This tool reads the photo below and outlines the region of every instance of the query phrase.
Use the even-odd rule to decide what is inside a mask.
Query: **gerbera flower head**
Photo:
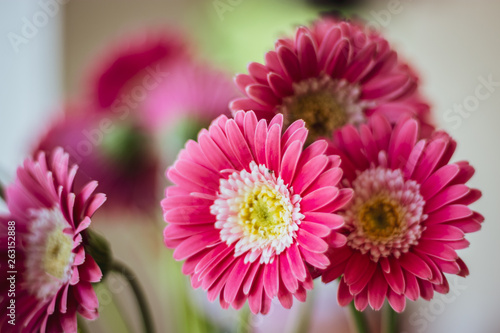
[[[344,171],[343,185],[354,189],[353,200],[340,212],[346,221],[342,232],[347,238],[346,246],[329,250],[329,257],[332,264],[323,272],[322,280],[327,283],[341,276],[338,294],[339,304],[345,305],[353,301],[358,310],[363,310],[369,305],[378,311],[386,298],[395,311],[401,312],[405,307],[406,299],[415,300],[420,297],[430,300],[435,292],[448,293],[449,287],[445,273],[468,276],[468,268],[455,251],[469,246],[464,234],[479,230],[484,217],[467,206],[480,198],[481,192],[465,185],[475,172],[468,162],[449,163],[457,144],[445,133],[436,131],[429,139],[423,139],[417,142],[418,124],[415,119],[402,119],[393,127],[383,116],[375,115],[358,129],[349,124],[335,134],[328,151],[341,157]]]
[[[0,320],[0,329],[5,332],[15,327],[15,332],[77,332],[76,313],[88,319],[95,319],[98,315],[98,300],[91,284],[100,281],[102,276],[100,269],[92,257],[85,251],[86,230],[91,222],[90,218],[106,199],[103,193],[93,194],[98,182],[91,182],[81,188],[75,188],[74,181],[78,167],[68,165],[69,157],[60,147],[52,151],[50,161],[42,151],[35,160],[27,159],[22,167],[18,169],[16,181],[6,190],[7,204],[10,215],[1,221],[0,234],[3,259],[7,260],[7,245],[15,242],[15,260],[8,263],[15,263],[15,291],[16,325],[12,326],[8,323],[9,317],[4,315]],[[1,306],[6,310],[11,298],[8,294],[10,287],[7,269],[1,271]],[[8,230],[12,230],[13,225],[15,237],[8,237]],[[6,261],[1,264],[7,267]]]
[[[164,127],[168,124],[174,124],[183,117],[203,124],[202,128],[206,128],[214,118],[222,114],[230,115],[228,106],[229,102],[238,96],[238,92],[227,73],[213,68],[211,64],[185,60],[177,63],[169,72],[168,77],[159,84],[158,88],[151,92],[150,96],[145,102],[144,113],[151,128]]]
[[[49,154],[55,147],[61,145],[68,152],[71,162],[79,165],[80,170],[75,180],[76,185],[82,186],[92,179],[99,181],[100,187],[108,196],[107,210],[122,211],[125,207],[128,211],[149,212],[154,206],[158,196],[157,190],[159,158],[155,148],[154,139],[150,132],[131,117],[122,121],[119,116],[96,113],[85,113],[86,106],[76,104],[68,108],[71,112],[56,119],[39,141],[34,151],[44,151]]]
[[[88,84],[90,91],[90,99],[95,101],[97,106],[94,111],[109,112],[112,105],[121,101],[123,96],[132,93],[131,89],[135,87],[141,87],[145,90],[153,90],[168,74],[169,69],[178,62],[190,57],[188,41],[176,28],[169,28],[162,30],[148,30],[132,34],[128,34],[105,48],[94,66],[89,69]],[[137,99],[142,99],[137,91]]]
[[[335,231],[344,223],[335,212],[351,199],[351,189],[338,189],[337,184],[342,174],[337,156],[324,154],[328,144],[321,139],[303,150],[307,134],[303,121],[295,121],[283,132],[283,115],[276,115],[268,124],[266,120],[258,121],[254,112],[236,112],[234,120],[220,115],[209,128],[200,132],[197,143],[190,140],[166,175],[175,185],[168,187],[162,205],[167,226],[164,232],[165,246],[175,248],[174,255],[175,260],[184,260],[183,273],[190,276],[193,287],[207,289],[209,301],[219,296],[221,306],[226,308],[230,305],[239,310],[248,298],[252,313],[268,313],[272,298],[277,296],[284,307],[290,308],[294,297],[304,302],[307,289],[312,289],[312,279],[307,266],[325,269],[329,263],[324,253],[328,247],[323,238],[329,235],[338,247],[345,243],[346,238]]]
[[[331,18],[325,18],[316,22],[310,27],[299,27],[293,39],[281,39],[276,42],[274,50],[267,53],[265,57],[265,64],[251,63],[248,67],[249,74],[236,75],[235,81],[237,85],[248,97],[231,102],[232,110],[253,110],[261,118],[270,119],[277,113],[283,113],[285,126],[299,119],[303,119],[309,131],[310,141],[320,137],[329,137],[332,132],[347,124],[358,125],[365,122],[367,117],[381,112],[395,122],[402,115],[414,116],[424,123],[428,122],[428,106],[421,98],[416,86],[418,79],[408,67],[398,59],[396,52],[392,50],[387,41],[376,32],[368,31],[360,24],[342,21]],[[424,108],[415,108],[415,104],[423,104]]]

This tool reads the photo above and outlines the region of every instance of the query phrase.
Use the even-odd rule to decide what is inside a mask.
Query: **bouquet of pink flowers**
[[[86,320],[97,319],[99,303],[95,288],[108,274],[117,273],[127,279],[136,295],[146,333],[155,331],[148,303],[128,262],[114,259],[107,241],[91,228],[91,218],[98,209],[116,215],[125,211],[153,220],[155,210],[162,209],[165,224],[162,236],[174,259],[183,262],[181,272],[189,277],[192,288],[203,288],[209,301],[218,300],[221,308],[248,309],[254,314],[267,314],[277,303],[289,310],[295,301],[304,302],[318,280],[336,285],[336,297],[340,306],[350,306],[359,333],[370,331],[363,314],[365,309],[381,310],[385,303],[389,317],[386,332],[397,332],[397,314],[404,311],[408,300],[431,300],[435,293],[449,293],[449,275],[468,276],[469,270],[457,251],[469,247],[466,234],[480,230],[484,217],[468,207],[482,196],[480,191],[467,185],[475,170],[467,161],[455,161],[453,157],[457,144],[446,132],[435,128],[431,108],[422,93],[417,72],[403,60],[381,34],[365,26],[363,22],[323,16],[307,26],[297,27],[295,35],[276,40],[275,47],[267,52],[263,63],[251,62],[247,74],[237,74],[232,84],[225,71],[194,55],[190,42],[178,33],[147,32],[115,44],[90,71],[81,97],[67,106],[68,113],[53,122],[4,194],[9,213],[0,218],[1,243],[0,304],[4,310],[15,304],[15,317],[0,317],[1,332],[83,332]],[[167,186],[157,174],[167,164]],[[217,331],[217,323],[210,323],[207,330]]]

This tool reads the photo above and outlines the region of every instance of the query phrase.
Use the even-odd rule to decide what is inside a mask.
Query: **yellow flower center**
[[[293,189],[288,187],[281,177],[277,177],[264,166],[251,162],[249,166],[249,170],[235,171],[226,179],[221,179],[218,197],[210,208],[211,213],[218,218],[214,226],[220,230],[220,239],[230,245],[234,243],[234,256],[245,255],[245,262],[253,262],[258,259],[262,263],[268,263],[273,261],[275,256],[280,254],[294,243],[298,226],[304,217],[300,212],[300,205],[301,197],[293,193]]]
[[[400,231],[401,217],[404,215],[399,204],[388,197],[383,196],[381,197],[376,197],[364,204],[362,208],[360,209],[358,217],[365,235],[373,239],[386,239],[396,234]]]
[[[292,212],[286,209],[287,203],[281,194],[268,186],[264,185],[261,187],[257,187],[252,191],[246,195],[244,201],[242,202],[239,214],[239,220],[244,230],[244,233],[252,238],[262,238],[267,239],[274,238],[287,231],[287,228],[290,224]]]
[[[63,233],[63,229],[56,229],[47,236],[45,251],[42,261],[45,272],[56,278],[61,279],[65,276],[65,272],[71,259],[72,251],[72,240],[70,236]]]

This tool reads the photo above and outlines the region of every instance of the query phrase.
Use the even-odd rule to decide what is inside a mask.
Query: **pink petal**
[[[466,196],[470,191],[468,187],[464,185],[453,185],[446,188],[442,190],[439,194],[435,195],[431,200],[427,200],[425,207],[425,213],[430,213],[445,206],[457,201],[462,198]]]
[[[229,276],[224,288],[224,298],[228,303],[232,303],[235,299],[237,295],[239,290],[242,288],[242,284],[245,277],[247,273],[251,266],[250,264],[244,264],[244,257],[240,257],[240,258],[234,265],[234,267]]]
[[[251,76],[244,74],[239,74],[235,76],[234,81],[234,82],[239,89],[242,93],[245,93],[245,89],[248,85],[255,84],[256,82]]]
[[[293,274],[289,274],[291,273],[291,266],[286,255],[282,255],[281,254],[279,264],[280,262],[280,276],[283,283],[289,292],[293,293],[297,290],[299,285],[297,280]]]
[[[382,98],[398,90],[407,83],[409,79],[408,75],[400,74],[389,76],[385,76],[383,79],[373,80],[368,83],[364,85],[363,90],[361,97],[363,99],[374,100]]]
[[[310,193],[303,197],[300,203],[302,211],[317,211],[330,203],[335,200],[339,192],[338,188],[333,186],[327,186],[329,187],[324,187],[316,190]]]
[[[407,271],[404,271],[406,286],[405,294],[409,299],[414,301],[417,300],[420,295],[420,291],[417,279],[413,274]]]
[[[291,271],[296,278],[300,281],[304,281],[306,277],[306,272],[303,260],[298,249],[296,244],[292,244],[288,249],[286,253],[288,260],[289,264],[290,262]]]
[[[360,293],[355,295],[354,298],[355,308],[359,311],[364,311],[368,305],[368,295],[367,289],[365,289]]]
[[[255,101],[260,104],[266,106],[273,107],[281,104],[281,98],[275,95],[273,91],[269,86],[260,84],[252,84],[254,85],[247,86],[245,90],[247,95]]]
[[[335,46],[331,50],[328,56],[324,67],[325,69],[325,73],[329,74],[333,77],[340,77],[344,72],[348,61],[349,61],[351,50],[351,46],[349,40],[342,38],[344,39],[339,40]]]
[[[278,291],[279,283],[279,256],[276,256],[274,261],[265,265],[263,276],[264,280],[264,289],[269,298],[273,298],[277,295]]]
[[[473,214],[471,210],[466,206],[462,205],[448,205],[434,212],[430,213],[426,221],[425,220],[425,225],[429,226],[432,225],[461,219],[469,217]]]
[[[326,255],[309,251],[303,247],[301,247],[300,250],[306,262],[315,267],[319,269],[325,269],[329,266],[330,262]]]
[[[283,45],[281,45],[276,49],[279,59],[281,65],[285,71],[288,77],[294,81],[301,81],[301,70],[298,58],[291,49]]]
[[[443,166],[443,167],[439,169],[428,178],[421,186],[420,192],[426,200],[428,200],[438,193],[446,186],[456,177],[459,172],[459,166],[452,164]]]
[[[417,140],[418,128],[418,123],[413,119],[403,122],[397,134],[393,135],[390,142],[389,151],[388,155],[390,158],[390,167],[393,169],[400,168],[406,164],[411,152],[414,147]]]
[[[403,271],[400,266],[396,259],[390,259],[390,272],[384,272],[384,276],[391,290],[398,294],[403,294],[405,290],[405,280],[404,276]]]
[[[273,92],[277,97],[281,97],[281,98],[289,96],[293,94],[293,90],[291,85],[281,76],[275,73],[271,72],[272,73],[269,73],[267,78],[268,82],[269,85]]]
[[[233,154],[239,161],[243,166],[247,167],[254,159],[249,147],[242,133],[235,122],[231,120],[226,123],[226,131],[229,142],[232,149]],[[217,184],[217,190],[219,185],[219,179],[215,176],[214,182]]]
[[[400,256],[399,261],[402,268],[422,279],[428,279],[432,278],[432,271],[424,261],[420,257],[410,252],[405,253]]]
[[[296,166],[300,157],[302,150],[302,142],[298,141],[293,141],[290,145],[286,150],[283,156],[282,161],[280,174],[285,184],[290,184],[295,174]]]
[[[278,298],[281,304],[284,308],[289,309],[292,307],[293,303],[293,296],[291,292],[285,287],[283,281],[280,280],[279,286],[279,290],[277,293]]]
[[[319,253],[324,253],[328,248],[328,244],[322,239],[302,229],[298,229],[300,230],[297,233],[297,241],[300,245],[301,246],[308,250],[312,252]]]
[[[422,239],[441,240],[459,240],[463,239],[465,235],[463,231],[456,227],[450,225],[440,224],[428,226],[422,235]]]
[[[317,212],[304,212],[304,221],[308,221],[310,222],[323,224],[326,226],[330,229],[337,229],[344,225],[344,220],[342,216],[334,214],[329,213]]]
[[[274,125],[269,128],[267,135],[265,148],[266,156],[266,164],[269,169],[276,171],[280,170],[281,149],[280,145],[281,141],[281,127],[278,125]]]
[[[85,257],[85,262],[80,266],[79,267],[79,272],[80,278],[82,281],[86,281],[90,282],[95,283],[100,281],[102,277],[102,273],[101,270],[95,261],[91,256],[87,254]]]
[[[372,262],[367,255],[362,255],[359,251],[355,251],[351,257],[348,263],[344,274],[344,278],[347,284],[351,285],[359,280],[364,276],[364,272],[366,269]]]
[[[426,147],[418,164],[415,169],[415,171],[412,176],[412,179],[420,183],[424,183],[424,182],[434,171],[445,151],[446,147],[446,143],[442,140],[434,140]]]
[[[218,230],[213,232],[195,235],[183,241],[175,250],[173,254],[174,259],[179,260],[183,260],[190,256],[195,254],[207,247],[212,246],[220,242],[220,236]]]
[[[388,285],[383,276],[381,272],[378,269],[374,274],[368,286],[368,300],[371,307],[375,310],[380,310],[385,300]]]
[[[259,63],[255,62],[251,62],[248,66],[247,68],[250,75],[258,82],[262,84],[267,84],[267,79],[266,81],[268,71],[267,67]]]
[[[452,261],[457,259],[458,256],[454,249],[444,243],[440,241],[421,239],[417,246],[418,250],[431,256],[440,258],[446,260]]]
[[[302,221],[300,228],[301,228],[310,233],[319,237],[325,237],[329,235],[331,231],[329,227],[325,225],[320,223],[316,223],[312,222]]]
[[[91,310],[98,309],[99,303],[93,288],[90,282],[81,281],[73,288],[74,294],[76,300],[79,304],[87,309]]]
[[[400,313],[405,309],[406,303],[406,299],[404,295],[399,295],[395,293],[391,290],[389,290],[388,293],[387,298],[390,305],[396,312]]]
[[[302,77],[307,78],[315,76],[318,74],[318,60],[316,54],[316,47],[314,42],[310,34],[303,28],[299,28],[297,32],[298,33],[297,44],[298,53],[300,65],[302,69]],[[300,29],[302,29],[303,33],[300,33]]]
[[[364,271],[360,277],[355,280],[357,281],[349,285],[349,289],[352,294],[357,294],[362,292],[373,278],[374,274],[378,271],[377,266],[378,265],[370,260],[369,264],[364,267]],[[346,270],[349,265],[349,262],[346,267]]]
[[[250,310],[255,314],[261,312],[263,300],[263,279],[262,275],[264,268],[263,270],[263,266],[258,275],[255,279],[256,282],[252,287],[249,294],[249,298],[248,298]]]
[[[433,297],[434,291],[432,285],[429,281],[419,280],[418,281],[420,292],[420,296],[424,299],[430,301]]]
[[[292,184],[294,189],[295,193],[301,194],[315,181],[325,168],[328,163],[328,159],[325,155],[320,155],[315,157],[310,160],[301,168],[295,172],[295,179]],[[307,172],[303,172],[303,170],[307,170]]]
[[[345,279],[341,279],[339,284],[337,296],[337,299],[340,306],[346,306],[353,301],[353,296],[350,294],[349,289],[347,285],[344,280]]]

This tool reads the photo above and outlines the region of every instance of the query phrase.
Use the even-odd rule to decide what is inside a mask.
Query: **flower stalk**
[[[147,303],[146,298],[143,291],[141,287],[137,281],[137,278],[133,272],[126,266],[122,263],[117,261],[113,261],[109,270],[120,275],[126,279],[133,291],[139,307],[141,314],[143,323],[144,333],[154,333],[155,331],[150,309]]]
[[[353,302],[351,302],[349,306],[353,321],[357,331],[357,333],[370,333],[369,327],[364,314],[356,309],[354,304],[354,300]]]

